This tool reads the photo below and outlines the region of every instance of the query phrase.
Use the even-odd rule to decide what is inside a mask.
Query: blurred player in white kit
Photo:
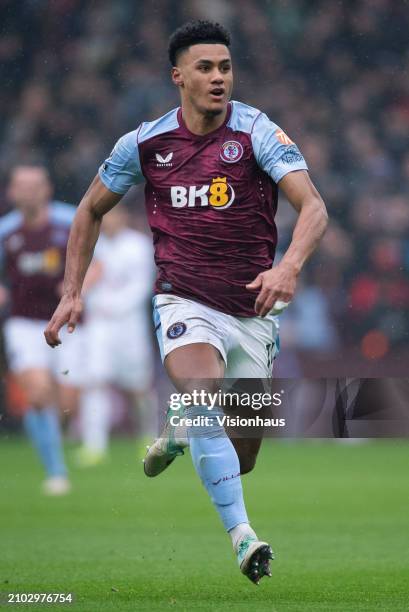
[[[112,419],[113,401],[112,387],[119,389],[130,403],[136,405],[140,435],[152,435],[154,426],[152,421],[155,417],[155,396],[152,388],[153,370],[153,353],[150,316],[147,302],[151,299],[154,276],[153,251],[150,239],[142,233],[128,227],[128,214],[124,205],[118,205],[104,217],[102,232],[95,249],[94,258],[87,277],[84,301],[86,361],[85,372],[86,383],[81,400],[81,431],[82,445],[77,458],[81,465],[88,466],[100,463],[106,456]]]

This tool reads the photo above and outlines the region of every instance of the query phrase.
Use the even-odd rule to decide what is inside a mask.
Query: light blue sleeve
[[[23,225],[23,217],[20,211],[14,210],[0,217],[0,269],[1,271],[4,263],[4,242],[12,232],[14,232],[19,226]]]
[[[277,183],[288,173],[297,170],[308,170],[308,167],[299,149],[277,125],[268,119],[269,118],[261,112],[255,121],[251,135],[253,150],[256,159],[259,166]]]
[[[117,142],[109,157],[103,163],[100,167],[98,173],[101,180],[108,189],[113,192],[119,194],[124,194],[134,185],[144,181],[144,177],[142,173],[139,155],[137,138],[138,130],[134,130],[121,137]]]
[[[76,207],[73,206],[60,201],[53,201],[50,206],[51,212],[51,217],[54,222],[59,225],[66,226],[70,227],[74,218],[76,211]]]

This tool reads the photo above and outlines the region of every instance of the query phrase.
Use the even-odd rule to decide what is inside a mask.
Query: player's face
[[[190,103],[199,113],[207,115],[217,115],[225,111],[232,92],[233,82],[232,64],[229,50],[224,44],[196,44],[181,53],[178,60],[178,65],[172,69],[172,81],[181,89],[182,103]]]
[[[8,189],[8,199],[24,214],[29,214],[47,205],[51,197],[51,186],[46,171],[40,167],[19,167],[14,170],[12,174]]]

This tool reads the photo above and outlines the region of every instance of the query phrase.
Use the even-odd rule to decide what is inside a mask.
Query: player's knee
[[[220,391],[220,383],[219,379],[211,378],[202,379],[196,378],[191,377],[178,380],[178,386],[182,392],[193,396],[193,397],[197,394],[201,396],[205,399],[211,395],[213,395]]]
[[[34,408],[39,409],[48,406],[53,403],[53,398],[52,387],[45,383],[38,383],[40,384],[33,385],[28,389],[26,389],[26,395],[28,404]]]
[[[76,414],[78,412],[79,402],[79,389],[75,387],[63,386],[59,386],[58,391],[58,403],[59,409],[61,413],[68,416]]]
[[[30,369],[17,375],[17,381],[24,394],[27,405],[33,408],[38,409],[49,406],[54,403],[55,397],[54,385],[48,371],[41,369]]]
[[[240,471],[242,475],[246,474],[252,471],[254,468],[256,464],[256,455],[247,455],[243,456],[239,456],[240,466]]]

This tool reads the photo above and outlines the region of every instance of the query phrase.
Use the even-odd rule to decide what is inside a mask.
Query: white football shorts
[[[153,352],[152,341],[145,320],[140,320],[134,316],[119,319],[97,318],[91,318],[85,322],[84,331],[87,361],[85,369],[87,385],[113,384],[127,391],[143,392],[151,387],[153,378]]]
[[[20,373],[29,369],[41,369],[48,370],[58,382],[63,385],[77,387],[82,385],[84,381],[83,374],[83,338],[81,326],[77,326],[73,334],[68,334],[66,326],[60,331],[61,345],[53,349],[47,345],[44,335],[44,331],[48,323],[47,321],[18,317],[10,317],[5,323],[3,328],[6,354],[9,369],[13,372]]]
[[[162,359],[173,350],[179,347],[194,343],[209,343],[218,349],[226,365],[225,378],[270,378],[272,374],[273,362],[279,351],[279,324],[277,316],[269,315],[263,318],[257,316],[248,318],[229,315],[197,302],[169,294],[158,294],[153,299],[153,311],[154,323]]]

